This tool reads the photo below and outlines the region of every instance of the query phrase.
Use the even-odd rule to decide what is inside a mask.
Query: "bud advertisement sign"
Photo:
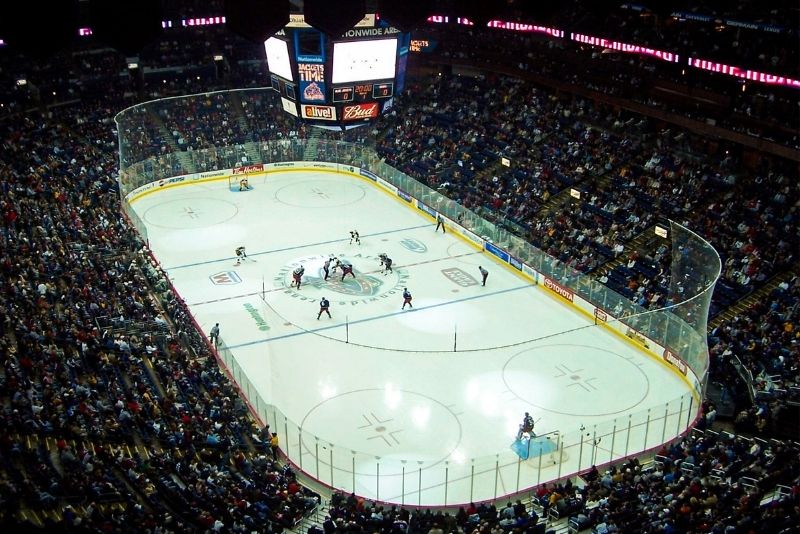
[[[342,112],[342,119],[345,121],[349,121],[369,119],[377,117],[379,113],[379,103],[370,103],[368,104],[360,104],[344,106]]]

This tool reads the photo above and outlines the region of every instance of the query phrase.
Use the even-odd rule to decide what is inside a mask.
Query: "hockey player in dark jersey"
[[[301,265],[293,271],[292,275],[293,277],[293,281],[290,287],[295,287],[299,290],[301,285],[302,277],[305,271],[303,266]]]
[[[237,258],[235,265],[237,266],[241,264],[241,262],[248,258],[247,257],[245,250],[245,246],[240,246],[235,249],[235,254]]]
[[[404,288],[403,293],[403,295],[404,301],[401,309],[404,309],[407,304],[410,308],[413,308],[413,305],[411,304],[412,298],[412,296],[410,292],[409,292],[407,288]]]
[[[354,242],[359,245],[361,244],[359,234],[357,230],[354,230],[350,231],[350,244],[354,244],[352,243]]]
[[[328,317],[331,318],[331,315],[329,311],[330,303],[325,297],[322,297],[321,301],[320,302],[320,308],[317,319],[318,321],[323,313],[327,313]]]
[[[531,437],[535,437],[534,430],[534,425],[535,423],[532,416],[527,412],[525,413],[522,424],[519,425],[519,429],[517,437],[518,440],[522,438],[523,434],[527,434]]]
[[[389,272],[393,272],[392,268],[393,260],[386,255],[385,253],[381,253],[379,256],[381,264],[384,268],[383,272],[385,276]]]
[[[353,267],[350,263],[346,262],[342,262],[341,264],[342,274],[342,281],[343,281],[346,275],[349,274],[354,278],[355,278],[354,272],[353,271]]]

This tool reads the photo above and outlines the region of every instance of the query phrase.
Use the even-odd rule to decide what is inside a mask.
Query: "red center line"
[[[243,297],[258,295],[262,293],[261,291],[254,292],[226,297],[210,300],[191,303],[186,304],[190,306],[197,306],[231,300]],[[453,256],[448,256],[443,258],[439,258],[412,263],[403,265],[402,267],[410,267],[452,259],[483,253],[480,251],[474,251]],[[264,293],[280,292],[285,290],[288,288],[282,287],[265,290]],[[372,271],[366,271],[358,274],[374,274],[384,272],[380,269]]]

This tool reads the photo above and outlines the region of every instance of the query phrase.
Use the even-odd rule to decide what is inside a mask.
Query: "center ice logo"
[[[363,273],[354,266],[353,271],[357,278],[348,277],[342,280],[338,271],[331,276],[329,276],[327,281],[324,280],[324,272],[321,268],[317,276],[312,276],[308,277],[308,281],[316,287],[321,287],[327,282],[326,288],[330,288],[333,291],[347,295],[361,297],[371,297],[377,295],[384,284],[382,280],[374,276]]]
[[[323,266],[327,256],[315,256],[299,260],[281,269],[273,280],[276,286],[289,288],[292,281],[292,272],[301,264],[305,269],[306,273],[303,277],[301,288],[295,295],[302,300],[319,300],[319,292],[305,293],[303,289],[310,288],[337,293],[352,300],[339,300],[338,305],[366,303],[389,297],[391,295],[400,294],[407,283],[408,275],[404,269],[398,268],[384,275],[378,258],[366,255],[357,254],[352,256],[341,255],[340,259],[345,260],[352,265],[355,278],[348,275],[343,281],[341,267],[334,272],[332,264],[327,281],[325,277]]]

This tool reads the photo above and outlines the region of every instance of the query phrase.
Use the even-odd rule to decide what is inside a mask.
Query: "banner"
[[[422,211],[428,214],[432,217],[436,218],[437,212],[423,203],[421,201],[417,200],[417,207]]]
[[[185,176],[179,176],[167,179],[163,179],[158,181],[157,184],[158,187],[162,187],[166,185],[175,183],[182,182],[186,179],[188,175],[183,175]]]
[[[683,375],[687,375],[687,371],[688,372],[686,363],[681,360],[678,356],[673,353],[668,349],[664,349],[663,355],[663,359],[669,363],[674,367],[680,371]]]
[[[556,282],[550,278],[545,276],[543,285],[549,289],[570,302],[574,302],[574,293],[569,289]]]
[[[377,183],[379,184],[386,189],[392,192],[392,193],[396,193],[398,192],[398,188],[383,179],[379,177],[377,179]]]
[[[332,106],[319,106],[317,105],[301,104],[301,114],[303,118],[310,119],[315,119],[332,121],[336,121],[336,108]]]
[[[220,177],[226,175],[228,171],[224,170],[217,170],[215,171],[211,171],[205,172],[198,174],[199,178]]]
[[[485,244],[484,240],[472,232],[462,227],[457,227],[457,231],[460,232],[463,236],[476,245],[483,250]]]
[[[126,200],[130,200],[141,193],[148,191],[155,188],[157,182],[151,182],[149,183],[134,189],[125,196]]]
[[[263,172],[264,168],[263,164],[251,164],[253,165],[248,165],[240,167],[234,168],[232,170],[232,175],[242,174],[252,172]]]
[[[373,103],[363,104],[349,105],[342,107],[342,120],[346,121],[361,120],[373,118],[377,117],[379,113],[379,104],[374,102]]]
[[[608,314],[603,310],[601,308],[595,307],[594,312],[594,316],[596,320],[596,322],[607,322],[608,320]]]
[[[359,173],[363,176],[373,181],[378,181],[378,176],[367,170],[363,169],[359,169]]]
[[[508,253],[499,248],[493,244],[488,241],[485,245],[485,249],[489,252],[493,254],[501,259],[505,262],[508,262],[510,257]]]
[[[614,50],[619,52],[646,55],[654,57],[669,62],[677,63],[680,59],[678,54],[633,44],[626,43],[579,33],[570,33],[571,40],[585,44]]]
[[[488,27],[497,29],[501,29],[509,31],[541,33],[559,38],[563,38],[565,33],[564,30],[543,26],[534,25],[525,23],[497,20],[492,20],[487,23]]]
[[[753,81],[773,85],[777,85],[800,88],[800,80],[789,78],[782,76],[744,69],[734,66],[723,64],[718,62],[689,57],[688,62],[689,66],[700,69],[742,78]]]
[[[523,273],[524,273],[530,277],[537,283],[538,283],[538,273],[532,268],[526,264],[523,264],[522,269]]]

